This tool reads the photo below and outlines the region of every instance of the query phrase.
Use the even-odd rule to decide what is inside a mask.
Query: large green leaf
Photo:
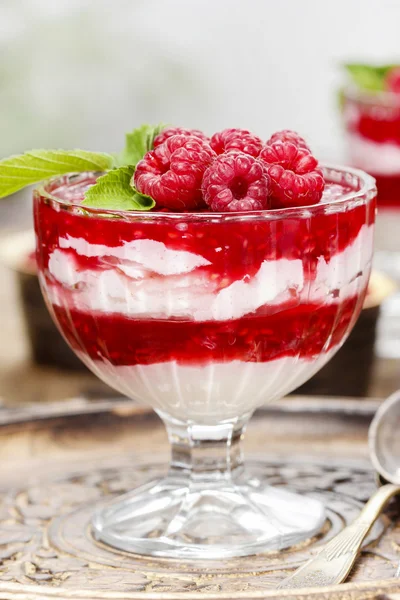
[[[40,149],[30,151],[23,154],[0,160],[0,198],[7,196],[27,186],[44,180],[54,176],[83,171],[103,171],[109,169],[113,166],[114,158],[109,154],[79,150],[68,151],[62,150],[44,150]]]

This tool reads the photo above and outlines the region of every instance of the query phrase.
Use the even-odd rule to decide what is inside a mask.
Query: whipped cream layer
[[[392,142],[385,142],[379,143],[368,139],[353,132],[347,132],[346,136],[349,158],[354,165],[376,175],[400,175],[400,146]]]
[[[77,353],[91,370],[101,379],[125,395],[168,415],[184,421],[189,420],[201,424],[213,424],[217,421],[228,420],[253,411],[266,402],[277,400],[302,384],[318,371],[333,355],[337,349],[332,349],[312,360],[287,357],[260,363],[236,360],[224,363],[215,362],[202,366],[188,366],[172,361],[147,365],[123,366],[116,366],[104,361],[92,361],[83,353]]]
[[[185,251],[171,250],[161,242],[150,240],[138,240],[113,247],[87,243],[84,239],[69,237],[60,239],[59,248],[52,251],[49,259],[48,270],[51,277],[47,279],[46,286],[50,300],[53,304],[83,311],[123,314],[129,316],[148,316],[154,318],[184,317],[199,321],[236,319],[254,312],[260,307],[280,305],[289,302],[293,305],[301,302],[322,301],[329,303],[357,294],[367,285],[372,259],[372,228],[364,225],[353,242],[327,262],[322,255],[318,260],[316,268],[312,273],[305,273],[301,259],[290,260],[284,259],[264,261],[255,275],[234,281],[222,288],[218,279],[208,267],[211,263],[202,256]],[[75,257],[75,253],[88,258],[95,257],[101,260],[100,266],[81,269]]]

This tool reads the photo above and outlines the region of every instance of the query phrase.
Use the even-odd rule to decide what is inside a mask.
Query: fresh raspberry
[[[312,205],[318,203],[321,198],[324,187],[324,178],[316,160],[309,151],[298,147],[290,142],[277,142],[263,148],[260,154],[260,159],[266,164],[270,182],[272,208],[280,208]]]
[[[274,133],[266,143],[266,145],[271,145],[277,142],[291,142],[297,146],[297,147],[302,148],[311,152],[305,140],[300,135],[293,131],[289,130],[282,130]]]
[[[188,137],[184,135],[176,135],[168,138],[165,142],[146,154],[142,160],[137,164],[134,177],[134,184],[138,191],[153,198],[158,206],[176,210],[185,210],[204,206],[201,190],[201,184],[204,172],[216,155],[209,144],[196,137]]]
[[[178,127],[168,127],[162,131],[155,137],[153,145],[154,149],[165,142],[169,138],[175,135],[181,135],[195,137],[205,141],[209,142],[209,139],[202,131],[194,129],[189,129]]]
[[[205,202],[210,206],[212,210],[217,212],[260,210],[269,208],[269,180],[264,163],[246,153],[233,152],[218,156],[206,170],[203,178],[202,189]]]
[[[386,89],[389,91],[396,93],[400,93],[400,67],[395,67],[390,69],[386,75],[385,81]]]
[[[210,144],[214,151],[218,154],[222,154],[231,151],[239,151],[257,158],[262,148],[262,140],[257,136],[247,130],[230,128],[216,133],[211,137]]]

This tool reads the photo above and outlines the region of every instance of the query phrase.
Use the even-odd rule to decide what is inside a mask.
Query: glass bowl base
[[[180,473],[176,474],[172,471],[168,476],[156,482],[151,482],[115,500],[95,513],[92,523],[95,538],[120,550],[148,556],[181,559],[221,559],[277,550],[294,546],[316,535],[325,523],[325,511],[321,502],[313,498],[294,493],[279,487],[274,487],[242,470],[236,476],[223,481],[211,477],[206,483],[202,477],[198,484],[192,474],[189,480]]]

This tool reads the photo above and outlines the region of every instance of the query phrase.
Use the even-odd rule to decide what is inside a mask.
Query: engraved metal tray
[[[325,589],[276,590],[277,583],[308,558],[357,515],[363,503],[375,489],[375,477],[367,459],[366,437],[370,419],[380,401],[374,400],[299,398],[285,400],[261,411],[252,419],[246,437],[247,459],[266,474],[274,485],[284,485],[322,497],[328,508],[328,520],[320,535],[299,547],[287,551],[221,561],[180,561],[146,558],[116,551],[94,541],[91,535],[89,521],[94,504],[123,492],[165,470],[168,457],[168,447],[163,427],[154,414],[130,401],[108,400],[90,402],[80,398],[61,403],[0,410],[0,599],[13,600],[51,599],[112,600],[222,599],[279,598],[346,600],[400,599],[400,581],[395,575],[400,558],[400,526],[395,523],[400,504],[394,503],[374,529],[346,584]]]

